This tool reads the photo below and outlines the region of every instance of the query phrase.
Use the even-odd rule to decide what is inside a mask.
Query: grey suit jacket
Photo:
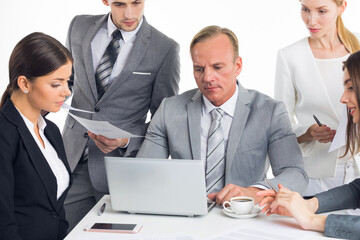
[[[263,181],[268,168],[266,158],[268,153],[273,173],[276,177],[273,181],[276,187],[278,182],[295,191],[302,192],[306,190],[308,182],[307,176],[303,169],[302,155],[293,132],[284,104],[276,101],[256,91],[244,89],[239,83],[239,92],[235,111],[230,130],[226,152],[226,163],[225,184],[231,183],[245,187],[258,183],[267,186]],[[146,134],[145,139],[136,157],[166,158],[170,155],[172,159],[200,159],[200,144],[202,96],[199,90],[195,89],[171,98],[164,99],[152,120]]]
[[[360,180],[359,178],[348,184],[340,186],[319,194],[315,195],[319,201],[319,208],[317,212],[318,213],[340,210],[345,209],[353,209],[360,208]],[[360,239],[360,216],[344,215],[330,214],[327,218],[325,226],[325,230],[324,234],[327,236],[332,237],[348,239]]]
[[[91,42],[100,28],[108,20],[108,15],[91,16],[87,15],[74,17],[69,27],[66,45],[74,57],[73,74],[73,96],[71,105],[76,108],[94,111],[96,113],[92,114],[73,112],[77,116],[95,120],[107,120],[112,124],[134,134],[144,136],[148,125],[145,122],[148,111],[154,114],[164,97],[172,96],[178,93],[178,87],[180,67],[179,58],[179,45],[173,40],[169,38],[148,24],[145,17],[136,37],[133,48],[123,69],[119,76],[115,78],[105,93],[99,101],[97,92],[92,59]],[[68,160],[72,171],[74,170],[83,152],[88,138],[86,129],[68,115],[63,132],[63,137]],[[104,155],[90,138],[89,143],[89,157],[88,164],[90,177],[93,185],[100,192],[108,192],[104,163]],[[135,156],[144,138],[132,138],[126,150],[118,149],[110,153],[111,156]],[[135,72],[151,73],[148,75],[140,75]]]

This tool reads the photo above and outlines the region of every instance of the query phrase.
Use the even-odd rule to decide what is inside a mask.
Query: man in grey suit
[[[274,177],[271,181],[275,187],[279,182],[295,191],[302,192],[307,188],[308,178],[303,168],[302,155],[291,126],[284,104],[276,101],[256,91],[244,89],[236,79],[242,69],[242,60],[239,56],[238,41],[234,33],[228,29],[215,26],[209,26],[200,31],[194,38],[190,46],[194,75],[198,88],[186,92],[178,96],[164,99],[152,120],[146,134],[145,139],[136,157],[166,158],[170,155],[172,159],[200,159],[204,161],[208,197],[220,204],[232,197],[242,195],[254,197],[258,203],[262,198],[255,195],[261,189],[270,188],[264,181],[269,166],[266,159],[268,154]],[[273,201],[269,196],[268,201]]]
[[[67,46],[74,57],[73,88],[73,96],[71,105],[76,108],[93,111],[93,114],[72,112],[78,116],[95,120],[106,120],[120,128],[137,135],[144,136],[148,125],[145,123],[148,111],[154,114],[164,97],[169,97],[177,94],[179,78],[179,46],[176,42],[149,25],[143,15],[145,0],[101,0],[105,5],[110,7],[110,14],[94,16],[90,15],[76,16],[72,21],[69,28],[67,39]],[[117,156],[135,156],[144,138],[120,139],[108,139],[102,136],[97,136],[87,130],[68,115],[63,132],[64,143],[74,180],[65,203],[66,214],[71,228],[89,211],[104,193],[108,193],[108,188],[104,163],[104,155]]]

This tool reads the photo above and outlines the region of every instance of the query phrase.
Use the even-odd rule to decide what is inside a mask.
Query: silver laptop
[[[160,214],[171,215],[184,215],[188,216],[205,215],[214,204],[208,204],[206,193],[206,189],[203,164],[201,160],[181,160],[159,159],[124,158],[122,157],[105,157],[105,163],[112,207],[115,211],[125,211],[131,213]]]

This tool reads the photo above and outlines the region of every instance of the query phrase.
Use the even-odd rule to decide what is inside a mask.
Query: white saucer
[[[261,213],[261,209],[255,207],[250,213],[246,214],[238,214],[231,212],[229,212],[224,209],[223,210],[224,214],[230,217],[241,219],[251,218],[255,217]]]

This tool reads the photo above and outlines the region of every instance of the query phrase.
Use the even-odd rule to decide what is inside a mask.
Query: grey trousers
[[[67,220],[69,224],[68,232],[70,232],[82,219],[105,194],[97,191],[93,188],[89,175],[88,168],[88,163],[86,162],[84,163],[79,163],[72,174],[73,178],[72,186],[69,191],[64,205]]]

